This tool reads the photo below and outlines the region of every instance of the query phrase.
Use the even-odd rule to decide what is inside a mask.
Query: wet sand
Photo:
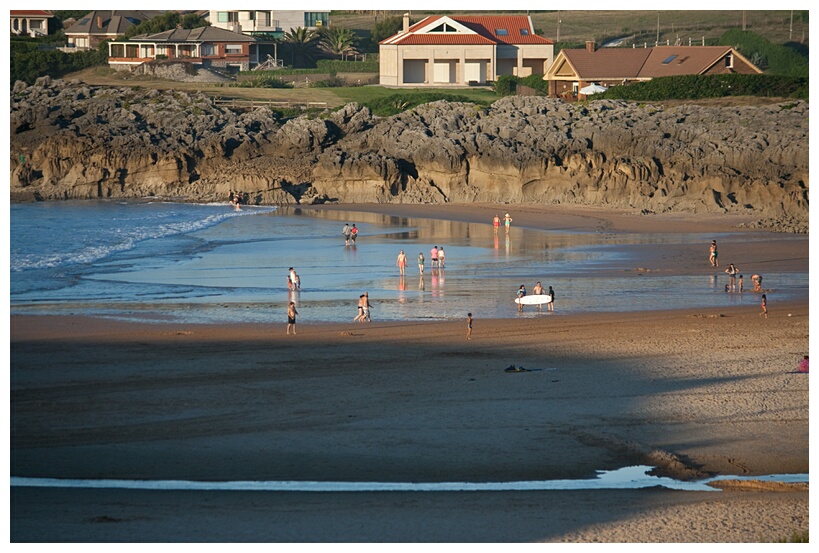
[[[779,304],[771,298],[767,320],[753,308],[564,315],[534,319],[475,320],[472,341],[465,340],[466,322],[339,324],[298,324],[298,336],[285,336],[285,325],[144,325],[71,317],[11,317],[11,475],[39,477],[214,480],[495,481],[589,478],[597,471],[645,463],[659,468],[657,473],[687,480],[718,474],[750,476],[808,472],[808,375],[794,372],[808,349],[808,301]],[[785,540],[809,527],[807,490],[775,491],[745,487],[718,492],[682,492],[658,489],[613,491],[325,494],[256,492],[167,492],[12,488],[11,493],[11,541],[532,542],[759,542]],[[562,225],[618,231],[668,231],[668,218],[593,210],[529,209],[511,212],[517,224],[541,228]],[[756,263],[774,263],[778,270],[807,270],[808,241],[777,240],[767,249],[754,242],[735,245]],[[490,220],[495,206],[324,206],[328,209],[347,209],[465,220]],[[651,265],[682,272],[703,270],[708,250],[698,243],[688,251],[659,251]],[[721,232],[736,230],[719,218],[674,218],[674,229]],[[507,373],[510,365],[531,370]]]

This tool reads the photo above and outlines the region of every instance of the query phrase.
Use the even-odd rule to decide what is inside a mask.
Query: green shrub
[[[242,81],[241,82],[231,83],[231,86],[242,88],[293,88],[293,84],[276,77],[262,75],[255,78]]]
[[[778,45],[772,43],[766,39],[752,32],[736,29],[725,32],[718,42],[722,45],[729,45],[734,47],[743,55],[768,74],[793,77],[808,77],[809,65],[807,57],[801,55],[793,49],[786,46]]]
[[[445,100],[451,102],[463,102],[472,103],[472,100],[465,96],[443,92],[421,92],[419,93],[398,93],[364,102],[364,105],[370,108],[373,114],[380,116],[391,116],[416,107],[422,104],[430,103],[436,101]]]
[[[518,80],[517,77],[510,75],[500,75],[493,84],[493,88],[496,94],[500,96],[507,96],[515,93]]]
[[[772,75],[759,75],[727,74],[706,76],[696,75],[654,78],[650,81],[622,86],[612,86],[606,92],[595,95],[595,99],[619,99],[637,101],[654,101],[676,99],[680,100],[724,97],[733,96],[754,96],[794,98],[808,100],[808,78],[797,78]]]
[[[325,80],[320,80],[312,82],[308,85],[312,88],[333,88],[347,86],[344,80],[336,76],[332,76]]]
[[[317,72],[324,73],[379,73],[379,61],[356,61],[334,60],[323,59],[317,61]]]

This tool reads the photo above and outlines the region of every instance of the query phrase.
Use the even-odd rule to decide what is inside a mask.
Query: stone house
[[[193,29],[178,28],[150,35],[137,35],[128,40],[114,41],[109,43],[109,67],[128,69],[154,59],[179,59],[200,67],[214,67],[247,70],[259,64],[259,39],[245,35],[210,26]]]
[[[607,87],[647,81],[657,77],[691,75],[707,75],[737,73],[746,74],[759,74],[763,72],[731,46],[658,46],[647,48],[596,48],[594,41],[587,41],[585,49],[562,49],[544,76],[549,83],[549,95],[555,97],[577,97],[579,90],[593,83]]]
[[[403,30],[379,43],[380,85],[395,87],[442,87],[484,85],[493,81],[500,75],[526,76],[545,73],[554,58],[554,45],[552,41],[535,34],[530,17],[497,15],[479,16],[428,16],[413,25],[409,25],[409,14],[404,14]]]

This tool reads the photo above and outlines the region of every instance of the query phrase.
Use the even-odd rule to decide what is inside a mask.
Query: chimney
[[[101,29],[103,28],[103,20],[101,16],[97,16],[96,23],[98,28]]]
[[[593,40],[588,40],[590,41],[586,41],[586,50],[591,53],[595,52],[595,41]]]
[[[410,25],[410,18],[409,13],[405,13],[403,16],[403,28],[402,32],[407,33]]]

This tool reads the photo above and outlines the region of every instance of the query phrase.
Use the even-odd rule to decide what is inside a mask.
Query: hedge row
[[[604,93],[595,95],[594,99],[618,99],[638,101],[656,101],[670,99],[680,100],[737,96],[753,96],[794,98],[808,100],[808,79],[770,75],[758,75],[731,74],[723,75],[701,76],[697,75],[655,78],[647,82],[612,87]]]

